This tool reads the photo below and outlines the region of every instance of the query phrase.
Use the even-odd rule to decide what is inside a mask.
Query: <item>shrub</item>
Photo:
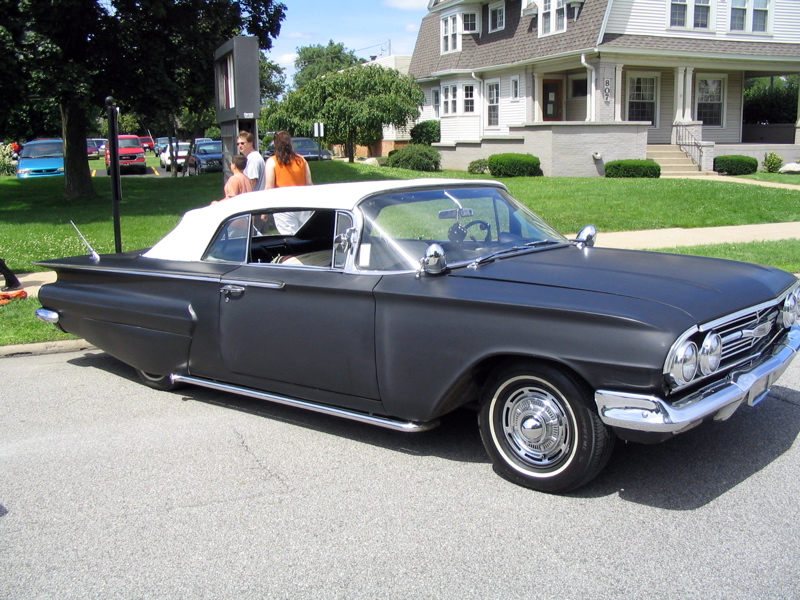
[[[15,164],[13,160],[13,150],[11,144],[6,145],[0,145],[0,176],[9,176],[15,174]]]
[[[421,122],[414,126],[410,132],[412,143],[429,145],[440,142],[440,122],[437,120],[430,120]]]
[[[485,174],[488,170],[488,161],[485,159],[478,159],[471,162],[468,167],[468,172],[472,174]]]
[[[430,146],[422,144],[411,144],[407,146],[391,153],[387,161],[387,166],[425,172],[436,171],[440,170],[441,158],[439,151]]]
[[[777,173],[783,165],[783,161],[781,157],[776,153],[771,151],[772,152],[765,153],[763,164],[764,170],[768,173]]]
[[[714,158],[714,171],[721,173],[726,173],[729,175],[739,175],[755,173],[758,169],[758,160],[752,157],[740,155],[725,155]]]
[[[605,177],[612,178],[659,178],[661,173],[660,165],[652,160],[632,159],[610,161],[605,166]]]
[[[492,176],[497,177],[540,176],[543,174],[540,166],[540,159],[530,154],[505,153],[490,156],[487,161],[488,168]]]

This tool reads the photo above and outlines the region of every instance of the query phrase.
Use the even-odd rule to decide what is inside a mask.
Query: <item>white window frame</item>
[[[714,26],[716,15],[716,4],[717,0],[670,0],[667,6],[667,28],[678,30],[699,31],[714,31]],[[708,7],[708,16],[706,26],[700,26],[696,22],[699,13],[698,6]],[[673,9],[678,6],[683,7],[683,24],[673,23]]]
[[[462,34],[466,34],[479,33],[480,29],[480,15],[478,12],[470,11],[464,13],[461,15],[462,29]],[[469,15],[473,16],[474,21],[474,28],[470,29],[467,29],[465,19]]]
[[[485,80],[486,92],[485,102],[486,104],[486,127],[488,128],[495,129],[500,127],[500,79]],[[492,108],[495,105],[497,109],[497,124],[492,124],[490,123]],[[496,89],[496,100],[493,96],[492,88]],[[497,101],[492,102],[493,99]]]
[[[520,80],[520,76],[512,76],[510,79],[510,102],[519,102],[521,97]]]
[[[477,97],[475,91],[475,84],[464,84],[462,87],[462,93],[463,101],[462,105],[464,114],[475,114],[475,101]]]
[[[440,54],[447,54],[460,51],[460,47],[459,40],[460,36],[459,27],[459,17],[456,13],[441,17],[440,26]]]
[[[542,37],[565,32],[567,28],[567,11],[566,0],[540,0],[539,4],[541,8],[538,22],[539,36]]]
[[[726,125],[727,93],[727,75],[716,73],[696,73],[695,77],[694,110],[694,115],[696,120],[701,121],[699,111],[701,87],[701,81],[720,81],[720,124],[708,124],[704,123],[702,127],[718,128],[723,129]]]
[[[441,112],[442,116],[451,116],[457,114],[458,90],[458,85],[441,85],[441,96],[442,108]]]
[[[435,119],[440,119],[441,99],[440,90],[437,86],[437,88],[431,88],[431,103],[432,107],[433,115]]]
[[[774,0],[730,0],[730,7],[727,20],[729,32],[736,34],[771,35],[773,28],[773,21],[775,5]],[[733,29],[733,23],[734,11],[744,11],[744,20],[743,27],[739,29]],[[755,29],[757,13],[764,13],[765,21],[763,28]]]
[[[570,75],[567,82],[568,88],[568,98],[573,99],[577,98],[581,99],[585,99],[589,93],[588,80],[588,75]],[[586,94],[580,96],[574,95],[574,81],[586,81]]]
[[[626,75],[625,108],[628,121],[636,120],[630,117],[630,106],[631,102],[650,102],[647,100],[631,100],[632,87],[631,82],[634,79],[654,79],[653,117],[653,121],[650,127],[656,130],[659,126],[659,122],[660,112],[659,108],[660,100],[661,76],[661,72],[644,72],[630,71]]]
[[[488,33],[492,33],[504,30],[505,28],[505,1],[492,4],[489,5],[488,12],[489,17],[487,25],[488,29]],[[497,15],[493,19],[493,12]]]

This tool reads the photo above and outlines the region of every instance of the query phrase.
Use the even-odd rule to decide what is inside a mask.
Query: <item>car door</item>
[[[315,266],[299,264],[248,263],[226,274],[221,283],[219,306],[221,353],[226,369],[234,374],[260,382],[258,388],[277,390],[276,383],[304,388],[304,395],[323,401],[327,392],[377,400],[379,396],[375,363],[375,304],[372,291],[380,276],[347,273],[339,266]],[[336,228],[347,229],[349,216],[342,214]],[[333,256],[332,231],[330,251]]]

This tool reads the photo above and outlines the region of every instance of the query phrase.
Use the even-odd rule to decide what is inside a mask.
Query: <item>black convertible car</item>
[[[481,437],[498,473],[521,485],[548,492],[566,492],[587,483],[605,467],[616,437],[645,443],[662,441],[709,420],[726,420],[740,405],[760,402],[800,348],[800,289],[795,276],[773,268],[721,260],[593,247],[595,231],[587,227],[574,241],[565,238],[509,195],[504,185],[495,182],[426,179],[321,185],[254,192],[187,213],[173,231],[148,251],[66,258],[40,262],[58,273],[57,282],[41,288],[39,317],[87,340],[136,369],[144,384],[166,390],[186,383],[295,406],[402,431],[421,431],[434,427],[442,415],[466,405],[476,406]]]

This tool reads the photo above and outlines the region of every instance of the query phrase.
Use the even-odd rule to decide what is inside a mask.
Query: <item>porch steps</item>
[[[661,178],[671,178],[704,177],[717,174],[713,172],[700,171],[699,167],[676,145],[659,144],[657,145],[647,145],[647,158],[653,160],[661,166]]]

